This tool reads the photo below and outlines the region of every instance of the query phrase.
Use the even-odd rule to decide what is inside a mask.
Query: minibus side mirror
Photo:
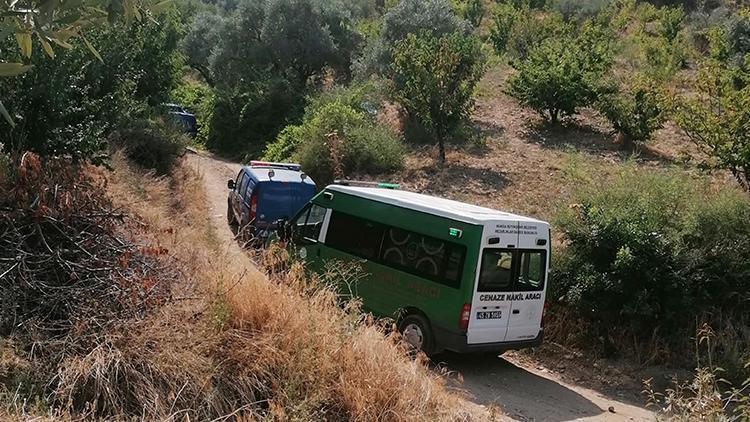
[[[235,186],[235,181],[230,179],[227,183],[227,186],[229,190],[234,190],[236,185]]]

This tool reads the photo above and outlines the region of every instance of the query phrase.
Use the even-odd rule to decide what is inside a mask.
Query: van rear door
[[[471,306],[471,312],[467,334],[467,344],[493,343],[505,341],[509,318],[511,302],[506,296],[512,292],[514,270],[513,251],[518,240],[518,222],[500,222],[490,227],[485,227],[483,246],[487,245],[481,252]]]
[[[543,309],[544,311],[546,281],[549,267],[549,228],[547,224],[539,222],[520,222],[519,227],[519,242],[517,254],[517,267],[508,326],[506,341],[517,341],[530,340],[537,337],[541,328]]]

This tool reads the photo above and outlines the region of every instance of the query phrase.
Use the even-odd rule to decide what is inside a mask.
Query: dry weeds
[[[96,349],[84,356],[75,356],[60,366],[56,397],[77,414],[128,417],[204,420],[213,418],[287,420],[463,420],[471,418],[462,406],[461,396],[448,390],[444,378],[430,371],[423,361],[410,359],[408,352],[392,337],[386,336],[363,318],[355,301],[339,307],[340,298],[320,281],[307,278],[297,265],[272,284],[251,265],[246,257],[224,249],[210,228],[200,177],[181,165],[170,178],[159,178],[133,170],[117,155],[110,187],[112,199],[142,221],[137,228],[139,238],[146,243],[169,251],[166,258],[178,261],[181,271],[172,301],[153,314],[139,320],[123,321],[117,329],[110,330]]]

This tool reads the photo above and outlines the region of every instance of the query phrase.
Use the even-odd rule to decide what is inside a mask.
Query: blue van
[[[250,165],[242,168],[239,172],[235,180],[228,180],[228,189],[227,220],[230,226],[239,227],[246,231],[251,238],[264,238],[272,231],[276,229],[276,222],[280,220],[287,220],[296,214],[316,193],[316,186],[312,179],[302,172],[299,164],[251,161]]]

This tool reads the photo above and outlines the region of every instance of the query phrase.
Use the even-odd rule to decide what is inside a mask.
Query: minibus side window
[[[417,233],[393,227],[387,227],[380,253],[380,259],[387,264],[425,278],[453,287],[459,286],[465,252],[465,247]]]
[[[546,253],[543,251],[523,251],[520,255],[520,261],[519,276],[514,291],[543,291],[546,272]]]
[[[373,259],[377,257],[383,237],[384,229],[382,225],[346,214],[334,211],[331,217],[328,230],[326,236],[326,244],[331,247],[366,259]]]
[[[477,290],[480,292],[493,292],[510,291],[513,283],[513,252],[511,251],[496,249],[484,249],[482,256],[479,280]]]

